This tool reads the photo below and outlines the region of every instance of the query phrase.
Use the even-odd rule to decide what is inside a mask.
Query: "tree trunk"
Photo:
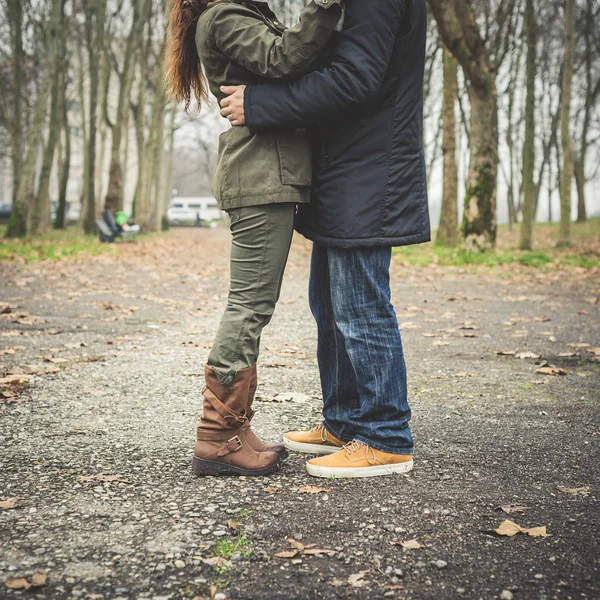
[[[166,219],[166,215],[170,202],[172,193],[175,141],[175,122],[177,111],[177,107],[174,103],[171,110],[171,114],[169,130],[169,148],[167,158],[167,168],[164,180],[164,185],[161,196],[162,196],[163,208],[162,214],[161,229],[168,229],[168,222]]]
[[[56,69],[60,16],[62,12],[63,0],[53,0],[50,14],[48,32],[45,47],[45,57],[40,84],[37,91],[37,96],[32,124],[28,134],[29,144],[19,180],[17,193],[7,228],[6,237],[18,237],[26,235],[30,208],[32,204],[34,195],[36,168],[40,149],[43,145],[43,133],[47,115],[48,99],[52,85],[52,77]]]
[[[440,222],[436,240],[437,245],[452,247],[456,246],[458,239],[458,216],[457,197],[458,177],[456,157],[456,124],[455,109],[457,89],[457,61],[444,46],[443,55],[443,93],[442,116],[443,138],[442,146],[443,158],[443,192]]]
[[[11,148],[12,176],[13,180],[12,193],[13,206],[15,206],[18,187],[20,181],[23,161],[23,146],[22,142],[23,136],[23,67],[25,55],[23,47],[23,3],[19,0],[7,0],[7,14],[10,28],[11,48],[11,58],[10,62],[13,98],[12,107],[12,113],[9,120],[8,130]],[[26,233],[24,228],[22,234]]]
[[[67,223],[66,215],[67,211],[67,193],[70,170],[71,154],[71,132],[68,117],[68,113],[65,102],[63,106],[64,111],[63,120],[65,143],[65,153],[63,162],[61,166],[61,172],[58,203],[54,225],[54,229],[67,229]]]
[[[586,169],[586,158],[588,146],[588,135],[592,114],[595,108],[600,91],[600,78],[594,83],[593,77],[594,51],[595,53],[594,42],[592,38],[593,28],[598,25],[594,20],[594,13],[593,0],[587,0],[584,35],[585,39],[585,64],[586,86],[585,103],[579,154],[575,162],[574,171],[577,189],[578,201],[577,222],[583,222],[587,220],[587,215],[585,197]]]
[[[560,191],[561,200],[560,204],[561,210],[558,246],[571,246],[571,187],[574,168],[573,147],[570,132],[570,113],[573,75],[574,67],[575,35],[575,0],[565,0],[565,43],[564,66],[562,86],[561,131],[561,142],[563,158],[563,164]]]
[[[429,0],[429,5],[437,22],[441,37],[449,51],[455,56],[469,82],[469,95],[471,107],[470,128],[470,162],[466,186],[465,205],[462,228],[464,249],[470,253],[494,249],[496,237],[496,195],[498,160],[498,120],[495,75],[497,66],[491,60],[483,38],[478,29],[476,15],[470,3],[465,0]]]
[[[141,47],[139,60],[140,68],[137,99],[137,105],[131,108],[135,123],[138,163],[137,179],[132,210],[132,215],[143,230],[149,225],[149,207],[144,204],[147,198],[146,191],[146,162],[147,156],[145,134],[146,117],[145,113],[146,99],[146,90],[148,67],[148,57],[150,49],[150,31],[144,35],[144,42]],[[150,22],[152,3],[148,1],[147,6],[146,22]]]
[[[478,90],[471,85],[469,95],[471,107],[470,132],[470,160],[464,204],[464,212],[462,228],[465,250],[473,253],[494,249],[496,238],[496,191],[498,160],[498,138],[496,93],[494,80],[490,75],[491,85],[489,89]]]
[[[44,153],[38,188],[33,205],[33,210],[30,216],[30,232],[34,235],[42,235],[51,226],[50,180],[56,149],[62,129],[62,121],[64,113],[65,89],[66,82],[65,77],[66,67],[65,62],[66,40],[64,34],[64,6],[65,0],[61,0],[59,31],[57,45],[57,55],[52,87],[51,99],[50,118],[48,125],[48,137]]]
[[[95,194],[96,147],[97,129],[97,116],[100,75],[100,61],[104,48],[106,0],[92,0],[91,5],[87,10],[87,21],[86,25],[87,33],[87,44],[89,67],[90,88],[89,99],[89,128],[86,203],[86,211],[84,225],[84,230],[88,235],[95,232],[96,207]]]
[[[131,90],[135,72],[135,51],[142,36],[144,22],[139,15],[145,13],[145,0],[134,0],[134,10],[132,26],[128,38],[125,51],[123,70],[120,76],[121,81],[116,116],[113,124],[109,124],[112,131],[111,161],[110,166],[108,188],[104,207],[113,209],[122,206],[123,186],[123,171],[121,150],[123,134],[127,135],[127,128]]]
[[[534,178],[535,156],[535,98],[536,64],[537,26],[535,11],[534,0],[526,0],[525,19],[525,24],[527,43],[526,78],[525,132],[523,152],[523,198],[519,248],[523,250],[532,250],[533,230],[535,219],[535,193]]]

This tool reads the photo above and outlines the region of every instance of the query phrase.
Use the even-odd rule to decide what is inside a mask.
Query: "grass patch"
[[[82,254],[89,255],[112,254],[116,252],[115,246],[110,244],[101,244],[97,236],[87,236],[73,228],[61,231],[53,230],[42,236],[34,238],[12,239],[3,238],[5,227],[0,230],[0,260],[12,260],[20,258],[26,262],[35,262],[45,260],[52,260],[56,261]]]
[[[508,226],[498,226],[497,251],[477,254],[467,253],[459,247],[455,248],[439,247],[432,243],[395,248],[394,253],[399,261],[409,266],[427,266],[433,264],[460,267],[477,266],[489,268],[512,264],[535,268],[554,269],[560,267],[571,267],[592,268],[600,266],[600,254],[598,250],[600,243],[600,219],[592,219],[583,223],[573,223],[573,246],[566,249],[559,249],[555,247],[558,236],[558,224],[537,223],[534,233],[534,251],[522,251],[517,249],[518,243],[519,229],[518,225],[509,230]]]
[[[215,556],[221,557],[229,560],[234,554],[239,553],[243,558],[247,559],[251,554],[251,550],[249,547],[249,542],[242,533],[234,539],[225,539],[219,540],[213,549],[212,554]]]

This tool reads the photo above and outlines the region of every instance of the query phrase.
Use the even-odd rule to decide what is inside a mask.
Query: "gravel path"
[[[576,270],[542,273],[524,268],[478,271],[393,264],[393,292],[407,355],[416,447],[415,469],[410,475],[369,480],[314,480],[305,473],[301,455],[293,455],[277,475],[266,478],[194,478],[189,467],[201,402],[202,370],[223,307],[227,286],[228,231],[193,229],[122,247],[116,255],[30,265],[0,263],[0,355],[5,399],[0,398],[0,508],[0,530],[0,598],[166,599],[219,598],[235,599],[392,598],[442,599],[447,598],[600,598],[600,419],[598,414],[600,378],[599,272]],[[287,430],[306,427],[320,419],[320,391],[315,356],[315,328],[307,306],[308,244],[298,238],[294,245],[279,308],[264,337],[255,429],[271,441]],[[524,527],[546,526],[549,537],[499,536],[491,532],[507,518]],[[26,592],[7,588],[22,576],[29,582],[36,571],[48,575],[45,583]],[[300,490],[308,485],[326,490],[312,494]]]

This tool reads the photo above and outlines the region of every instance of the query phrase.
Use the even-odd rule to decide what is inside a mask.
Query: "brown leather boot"
[[[235,474],[242,475],[266,475],[276,470],[279,465],[279,455],[272,452],[259,452],[248,443],[243,426],[248,421],[246,409],[252,376],[252,368],[243,369],[236,374],[233,384],[228,387],[221,384],[212,368],[206,365],[205,370],[206,387],[203,393],[203,415],[197,429],[197,442],[194,450],[193,471],[199,475]]]
[[[246,409],[247,422],[242,426],[247,442],[256,450],[260,452],[274,452],[278,454],[281,459],[287,458],[289,453],[286,447],[282,444],[268,444],[262,441],[253,431],[250,424],[255,412],[251,407],[253,403],[258,385],[257,376],[257,367],[255,364],[252,368],[252,373],[248,396],[248,401]]]

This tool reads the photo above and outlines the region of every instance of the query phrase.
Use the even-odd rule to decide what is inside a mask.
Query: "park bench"
[[[103,219],[97,219],[96,222],[97,227],[100,241],[104,243],[110,243],[114,242],[116,237],[125,240],[131,241],[135,241],[137,230],[127,231],[121,231],[116,234],[111,230]]]

